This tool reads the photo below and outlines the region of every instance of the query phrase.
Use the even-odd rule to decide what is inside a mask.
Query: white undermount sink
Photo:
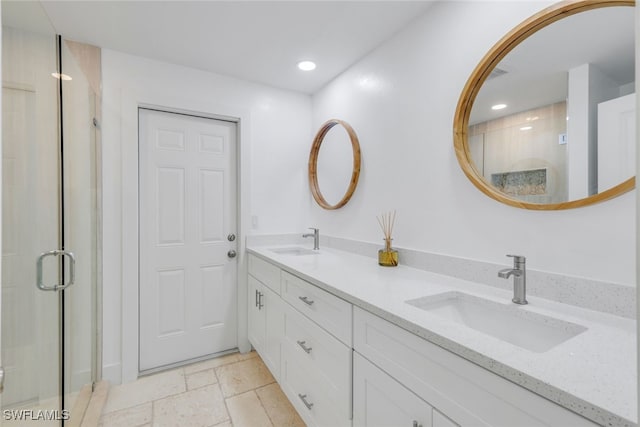
[[[308,255],[315,255],[320,252],[306,248],[302,247],[285,247],[283,248],[270,248],[269,250],[275,253],[282,255],[291,255],[295,256]]]
[[[405,301],[406,303],[450,321],[457,323],[506,342],[534,352],[543,353],[587,330],[586,327],[526,310],[521,306],[513,304],[503,304],[461,292],[453,291]]]

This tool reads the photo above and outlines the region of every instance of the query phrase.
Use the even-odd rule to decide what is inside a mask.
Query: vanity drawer
[[[302,359],[309,363],[312,369],[316,370],[322,378],[322,382],[336,405],[341,407],[345,413],[351,414],[352,349],[348,347],[300,313],[288,304],[282,304],[286,306],[284,316],[284,339],[282,345]]]
[[[285,344],[282,348],[281,370],[280,383],[282,389],[301,417],[308,426],[345,427],[351,427],[351,413],[346,411],[343,405],[338,405],[336,401],[339,397],[332,394],[331,387],[327,387],[327,382],[319,370],[308,361],[301,357],[293,347]]]
[[[462,426],[470,425],[493,426],[596,426],[592,422],[550,401],[515,384],[383,319],[356,307],[354,311],[354,349],[446,416],[443,420],[437,417],[439,422],[449,421]]]
[[[257,257],[255,255],[249,254],[248,259],[248,273],[268,287],[280,296],[280,269],[272,264]]]
[[[282,295],[284,299],[301,312],[351,348],[352,338],[352,305],[345,301],[303,280],[282,270]]]

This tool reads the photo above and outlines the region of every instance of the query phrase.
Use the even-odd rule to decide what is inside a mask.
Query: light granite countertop
[[[248,246],[248,251],[313,284],[343,299],[456,354],[601,425],[614,426],[635,426],[637,422],[636,321],[531,296],[527,297],[529,304],[516,309],[552,317],[586,327],[586,331],[544,352],[533,352],[424,311],[405,302],[409,300],[451,291],[459,291],[499,303],[513,306],[510,292],[465,280],[400,265],[394,268],[380,267],[373,258],[333,249],[322,249],[316,254],[299,256],[276,253],[270,250],[275,246]]]

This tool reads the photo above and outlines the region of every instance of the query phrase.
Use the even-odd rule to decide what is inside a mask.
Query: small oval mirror
[[[359,178],[361,157],[359,142],[355,132],[349,124],[341,120],[333,119],[324,123],[314,138],[309,159],[309,177],[311,190],[314,198],[321,207],[330,210],[337,209],[345,205],[353,195]]]

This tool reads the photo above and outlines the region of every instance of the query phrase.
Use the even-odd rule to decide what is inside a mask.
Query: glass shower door
[[[58,69],[55,33],[38,2],[2,2],[2,225],[1,362],[5,371],[4,391],[2,395],[3,425],[23,425],[40,416],[53,419],[37,421],[39,426],[60,425],[62,403],[60,370],[61,358],[61,293],[40,291],[36,286],[37,280],[36,261],[41,253],[60,248],[61,205],[60,201],[59,110],[59,81],[51,75]],[[61,278],[58,256],[45,258],[42,263],[42,282],[48,285],[58,283]]]
[[[1,398],[3,411],[0,420],[1,425],[32,425],[43,426],[80,425],[99,372],[97,360],[97,281],[99,264],[97,254],[97,178],[98,138],[97,123],[100,87],[100,50],[94,47],[66,41],[57,36],[39,2],[2,2],[2,227],[1,362],[5,371],[5,386]]]

